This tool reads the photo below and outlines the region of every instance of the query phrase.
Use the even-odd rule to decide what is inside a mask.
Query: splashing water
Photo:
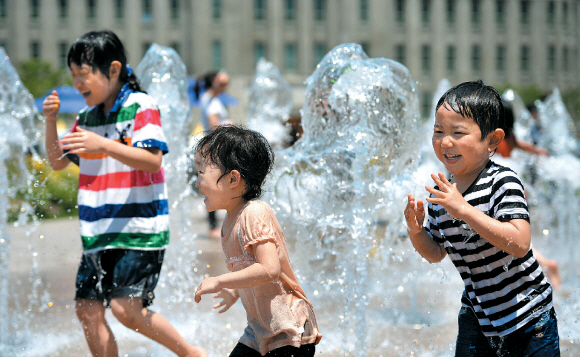
[[[287,237],[293,266],[315,308],[324,338],[330,351],[347,355],[368,356],[368,343],[379,338],[375,333],[382,332],[389,319],[394,324],[416,322],[422,318],[416,314],[418,299],[417,271],[407,270],[415,257],[408,259],[411,248],[406,236],[402,215],[407,193],[416,191],[418,186],[413,177],[419,157],[421,137],[417,92],[411,75],[403,65],[389,59],[368,57],[358,44],[344,44],[336,47],[326,55],[308,79],[302,116],[303,136],[293,147],[277,152],[274,173],[269,185],[272,191],[266,197],[274,209]],[[409,283],[402,285],[396,274],[401,273]],[[412,294],[407,301],[401,301],[402,291]]]
[[[30,241],[29,250],[33,268],[29,273],[28,280],[31,284],[29,296],[33,299],[26,299],[10,287],[9,249],[11,240],[6,231],[7,226],[8,210],[19,191],[24,192],[25,199],[31,193],[33,178],[26,166],[25,160],[29,156],[35,155],[34,146],[41,134],[36,127],[37,121],[37,114],[33,104],[33,98],[21,82],[18,75],[4,49],[0,47],[0,206],[2,210],[0,222],[0,288],[0,355],[12,355],[26,340],[27,336],[21,333],[27,329],[37,312],[45,310],[49,297],[45,291],[41,291],[41,281],[38,275],[36,258],[37,254],[34,244]],[[19,217],[15,225],[27,225],[29,220],[35,220],[33,208],[24,202],[20,204]],[[30,224],[25,232],[29,237],[37,224]],[[29,301],[25,307],[20,305],[22,301]]]
[[[292,108],[292,93],[290,85],[280,73],[277,67],[272,63],[262,58],[258,61],[256,68],[256,75],[248,90],[248,100],[247,123],[248,127],[261,133],[268,141],[274,149],[281,149],[289,138],[290,128],[286,123],[290,116],[290,112]]]

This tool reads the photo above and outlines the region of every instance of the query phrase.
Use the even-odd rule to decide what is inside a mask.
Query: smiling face
[[[227,176],[221,177],[223,173],[220,167],[216,164],[207,162],[199,153],[195,153],[195,165],[198,172],[198,177],[195,184],[199,191],[199,194],[205,196],[204,203],[206,206],[206,210],[210,212],[220,209],[225,209],[228,203]]]
[[[105,104],[105,113],[107,113],[112,107],[120,90],[116,78],[108,78],[98,69],[93,72],[93,70],[89,65],[85,64],[78,66],[74,63],[70,63],[70,69],[74,87],[82,94],[88,106],[91,107],[103,103]]]
[[[436,156],[445,166],[448,171],[453,174],[455,181],[472,182],[486,165],[489,160],[489,154],[496,149],[503,136],[503,130],[497,129],[489,134],[482,140],[481,135],[481,130],[474,120],[464,117],[460,114],[446,108],[443,105],[437,110],[432,141],[433,146]]]

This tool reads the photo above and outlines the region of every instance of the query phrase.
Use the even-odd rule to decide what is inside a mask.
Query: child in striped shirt
[[[425,186],[429,193],[427,225],[423,227],[425,212],[423,202],[410,195],[404,212],[410,238],[416,250],[430,263],[439,262],[448,254],[463,279],[465,287],[462,297],[462,306],[458,319],[459,329],[456,346],[456,356],[560,356],[556,315],[552,303],[552,289],[533,253],[530,233],[529,214],[522,184],[517,174],[510,169],[496,164],[490,159],[505,136],[505,123],[504,110],[500,95],[494,88],[484,85],[482,81],[461,83],[447,91],[438,102],[432,142],[435,154],[452,176],[449,180],[441,173],[431,175],[436,187]]]
[[[76,290],[76,313],[83,326],[90,352],[96,356],[118,356],[117,342],[105,318],[105,308],[110,306],[114,316],[126,326],[158,342],[180,356],[207,356],[206,350],[189,345],[165,318],[147,308],[152,302],[169,236],[169,221],[167,195],[161,156],[169,151],[161,127],[160,114],[154,100],[141,90],[132,69],[127,65],[124,47],[116,35],[109,31],[98,31],[86,33],[72,44],[67,58],[74,86],[84,97],[88,107],[80,112],[72,130],[60,141],[56,129],[56,120],[60,104],[56,90],[43,102],[43,112],[46,117],[46,149],[51,167],[55,170],[62,170],[72,161],[79,165],[79,186],[78,201],[80,230],[84,251],[77,275]]]

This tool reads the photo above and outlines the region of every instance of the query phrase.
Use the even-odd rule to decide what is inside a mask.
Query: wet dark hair
[[[94,74],[97,69],[108,78],[110,65],[113,61],[119,61],[121,64],[121,70],[119,80],[123,83],[129,83],[129,87],[136,91],[144,92],[140,87],[138,80],[134,73],[130,75],[128,74],[126,53],[123,45],[117,36],[112,31],[104,30],[102,31],[92,31],[85,34],[73,42],[69,51],[67,59],[67,63],[70,68],[71,62],[80,67],[85,64],[91,67]]]
[[[197,76],[196,82],[193,88],[196,98],[200,99],[200,94],[202,90],[206,90],[212,87],[214,81],[216,77],[219,72],[217,71],[210,71],[198,77]]]
[[[464,82],[448,90],[439,100],[435,110],[436,112],[442,106],[459,114],[464,117],[473,119],[481,131],[481,141],[490,133],[499,128],[506,131],[505,115],[501,97],[497,90],[490,86],[485,85],[480,79],[476,81]]]
[[[268,174],[272,169],[274,161],[274,153],[270,145],[263,135],[255,131],[238,126],[228,125],[226,126],[220,126],[209,132],[197,143],[196,150],[206,162],[210,162],[219,166],[222,170],[222,174],[217,181],[234,170],[238,171],[245,184],[245,191],[241,197],[246,201],[260,197],[262,193],[262,187]]]

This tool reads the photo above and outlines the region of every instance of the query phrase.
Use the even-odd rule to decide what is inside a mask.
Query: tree
[[[48,62],[33,58],[19,63],[17,68],[20,78],[23,84],[29,91],[33,97],[37,98],[46,95],[46,90],[66,84],[72,84],[72,80],[66,71],[58,69],[53,69],[51,64]]]

